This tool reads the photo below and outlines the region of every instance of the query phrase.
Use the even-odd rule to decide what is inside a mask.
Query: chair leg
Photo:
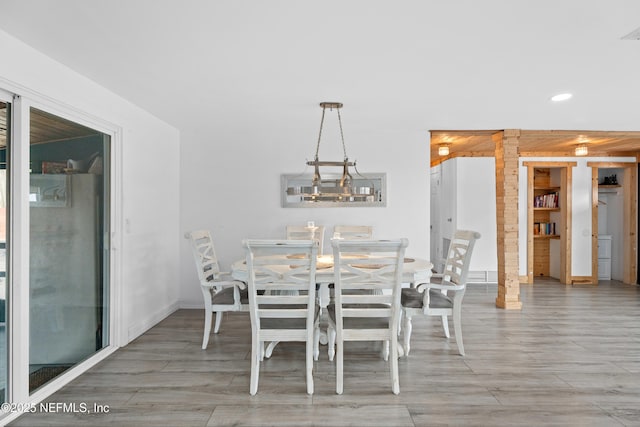
[[[403,334],[403,338],[404,356],[408,356],[410,349],[410,341],[412,330],[412,317],[405,312],[404,319]]]
[[[336,353],[337,358],[336,363],[336,393],[341,395],[343,392],[343,341],[338,338],[337,347],[337,355]]]
[[[389,357],[389,341],[387,340],[385,341],[383,341],[382,344],[381,355],[384,361],[388,361]]]
[[[205,308],[204,332],[203,336],[202,347],[203,350],[207,348],[209,339],[210,331],[211,333],[212,314],[211,310]]]
[[[336,332],[334,328],[330,325],[327,329],[328,341],[327,345],[328,355],[329,360],[332,361],[334,360],[336,345]]]
[[[391,355],[390,360],[390,372],[392,383],[392,389],[393,393],[397,395],[400,392],[399,387],[398,361],[397,336],[391,339],[390,348]]]
[[[314,349],[316,341],[314,337],[311,341],[308,337],[306,344],[306,375],[307,393],[311,396],[314,392],[313,367],[313,363]],[[313,335],[315,336],[315,330]]]
[[[313,351],[313,358],[316,362],[319,358],[319,354],[320,336],[320,330],[319,325],[314,326]]]
[[[273,351],[275,348],[279,343],[278,341],[271,341],[267,346],[266,350],[264,354],[264,357],[269,358],[272,356]]]
[[[460,355],[464,356],[465,355],[462,336],[461,325],[461,305],[455,305],[453,311],[453,320],[454,332],[456,341]]]
[[[223,315],[223,312],[216,312],[215,324],[214,329],[214,333],[216,334],[218,333],[220,328]]]
[[[250,394],[253,395],[257,394],[259,376],[260,362],[262,358],[262,349],[263,345],[256,336],[252,336],[252,343],[251,364],[250,387]]]
[[[441,315],[441,320],[445,336],[447,339],[450,338],[450,335],[448,323],[448,319],[447,315],[443,315],[442,317]]]

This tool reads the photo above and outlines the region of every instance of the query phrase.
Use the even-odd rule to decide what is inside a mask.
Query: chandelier
[[[355,161],[350,161],[347,155],[340,113],[343,104],[338,102],[321,102],[322,115],[314,159],[305,163],[309,166],[313,166],[314,172],[309,186],[295,186],[287,188],[287,195],[300,195],[303,201],[312,202],[330,201],[335,202],[354,202],[358,201],[367,202],[374,201],[377,192],[372,183],[358,172]],[[343,153],[343,161],[320,161],[319,153],[325,116],[327,108],[330,112],[336,110]],[[341,167],[341,174],[338,179],[335,174],[322,176],[321,171],[325,167]],[[356,176],[355,181],[349,169],[354,169]]]
[[[348,193],[352,182],[352,177],[348,171],[349,166],[355,166],[355,162],[349,162],[345,144],[340,113],[340,109],[343,105],[342,103],[332,102],[323,102],[319,104],[322,108],[322,114],[319,133],[314,160],[306,162],[308,166],[314,166],[314,173],[312,181],[312,186],[315,193],[319,193],[322,188],[322,181],[320,173],[320,166],[342,166],[343,170],[342,176],[339,182],[339,186],[343,193]],[[343,162],[335,161],[320,161],[318,157],[322,134],[326,108],[331,110],[336,109],[344,157]]]

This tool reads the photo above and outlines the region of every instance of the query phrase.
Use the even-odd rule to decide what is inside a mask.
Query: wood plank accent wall
[[[638,202],[638,193],[637,184],[638,180],[637,171],[637,166],[625,168],[624,180],[630,184],[625,187],[624,212],[625,212],[623,221],[626,227],[623,253],[625,257],[623,270],[624,279],[624,283],[634,284],[637,283],[637,222],[638,214],[637,210]]]
[[[498,293],[495,306],[506,309],[521,309],[523,304],[520,300],[518,236],[518,206],[519,142],[520,130],[505,130],[495,133],[492,137],[495,143],[496,175],[496,198],[498,277]]]
[[[592,176],[592,208],[591,212],[592,222],[592,234],[591,238],[592,256],[592,267],[591,284],[598,285],[598,277],[599,273],[598,268],[598,240],[597,240],[599,232],[598,221],[599,194],[598,193],[598,167],[589,162],[587,166],[591,166]]]
[[[534,240],[533,245],[534,247],[532,256],[533,270],[532,276],[536,277],[541,276],[550,277],[550,264],[549,260],[550,254],[550,249],[549,240]],[[533,284],[533,279],[528,282]]]
[[[573,167],[577,167],[577,162],[568,162],[566,167],[561,172],[561,201],[564,205],[561,215],[561,224],[562,232],[560,242],[560,278],[561,283],[569,284],[573,283],[571,266],[572,260],[572,195],[573,191],[572,178]]]

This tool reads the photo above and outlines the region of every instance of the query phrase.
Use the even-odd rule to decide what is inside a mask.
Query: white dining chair
[[[448,317],[452,316],[455,338],[460,356],[465,354],[462,336],[461,320],[462,302],[465,293],[470,262],[475,243],[481,236],[479,232],[464,230],[458,230],[454,234],[442,274],[438,274],[433,282],[419,284],[415,287],[403,288],[401,300],[404,320],[402,326],[404,355],[408,355],[410,350],[410,340],[412,332],[412,318],[418,315],[423,316],[440,316],[446,339],[450,338],[448,322]]]
[[[347,240],[371,240],[373,237],[373,226],[353,225],[335,225],[333,229],[333,237],[342,239]]]
[[[224,312],[235,311],[248,311],[248,298],[246,284],[231,277],[230,273],[220,271],[219,265],[211,235],[208,230],[196,230],[185,233],[185,237],[189,240],[196,266],[199,281],[204,301],[205,316],[202,349],[207,348],[211,330],[212,314],[216,312],[214,332],[218,334]]]
[[[329,357],[333,361],[335,347],[336,367],[336,393],[343,394],[344,345],[345,341],[382,341],[385,360],[391,354],[389,361],[392,389],[394,394],[399,394],[398,356],[397,336],[401,309],[400,300],[404,254],[408,243],[407,239],[382,241],[360,240],[331,240],[333,241],[335,300],[327,308],[328,315]],[[362,257],[363,252],[368,256]],[[373,290],[379,292],[367,292]]]
[[[315,240],[318,244],[318,254],[322,256],[323,251],[325,228],[323,225],[316,225],[312,226],[304,225],[286,225],[286,240]]]
[[[314,390],[313,375],[313,355],[319,338],[318,311],[316,301],[316,267],[318,247],[316,242],[311,240],[245,240],[243,244],[246,254],[252,339],[250,394],[255,395],[258,389],[260,366],[265,354],[265,342],[304,342],[306,346],[306,377],[307,393],[312,395]]]

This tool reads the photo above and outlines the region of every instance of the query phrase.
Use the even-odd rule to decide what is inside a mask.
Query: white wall
[[[375,208],[350,207],[346,208],[281,208],[280,203],[280,173],[303,173],[305,161],[314,154],[321,109],[303,124],[293,121],[288,128],[276,127],[269,123],[252,123],[241,129],[231,128],[223,120],[215,124],[208,135],[183,133],[181,159],[181,195],[182,199],[181,232],[199,228],[211,229],[222,270],[227,270],[233,261],[244,257],[241,242],[243,238],[284,238],[286,224],[305,224],[310,220],[326,227],[325,251],[329,251],[328,240],[334,224],[361,224],[374,226],[374,238],[408,237],[409,241],[408,256],[429,258],[429,137],[427,131],[389,131],[380,127],[380,123],[363,119],[361,126],[350,120],[345,102],[345,112],[341,113],[349,157],[357,160],[358,168],[362,174],[382,172],[387,174],[387,206]],[[187,242],[183,240],[181,255],[181,307],[202,307],[202,296],[198,286],[194,264]],[[336,139],[324,134],[320,152],[321,160],[342,160],[342,154]],[[333,123],[327,117],[325,125]]]
[[[457,228],[477,231],[481,233],[481,237],[476,243],[470,265],[470,271],[480,271],[497,272],[497,235],[496,202],[495,159],[491,157],[456,158],[457,164]]]
[[[573,168],[572,183],[572,220],[571,249],[572,253],[571,266],[571,276],[591,276],[592,272],[592,187],[592,180],[591,168],[586,166],[586,162],[595,160],[583,158],[576,158],[577,166]]]
[[[130,341],[176,308],[179,295],[178,278],[179,247],[179,178],[179,134],[177,130],[125,100],[77,73],[41,54],[0,30],[0,49],[3,58],[0,70],[0,88],[22,93],[26,97],[65,109],[73,110],[123,132],[120,144],[121,158],[121,215],[125,230],[116,229],[120,234],[114,256],[121,255],[122,323],[122,344]]]
[[[465,229],[477,231],[481,234],[481,238],[477,241],[471,261],[469,276],[470,282],[492,282],[497,280],[497,236],[495,174],[495,158],[470,157],[462,157],[447,160],[432,169],[432,177],[439,180],[439,191],[442,196],[436,197],[432,193],[432,203],[441,205],[435,206],[433,210],[438,216],[431,218],[431,224],[434,230],[434,235],[441,236],[439,241],[434,243],[440,246],[435,250],[444,252],[442,238],[451,238],[456,229]],[[437,270],[442,267],[438,263]]]

